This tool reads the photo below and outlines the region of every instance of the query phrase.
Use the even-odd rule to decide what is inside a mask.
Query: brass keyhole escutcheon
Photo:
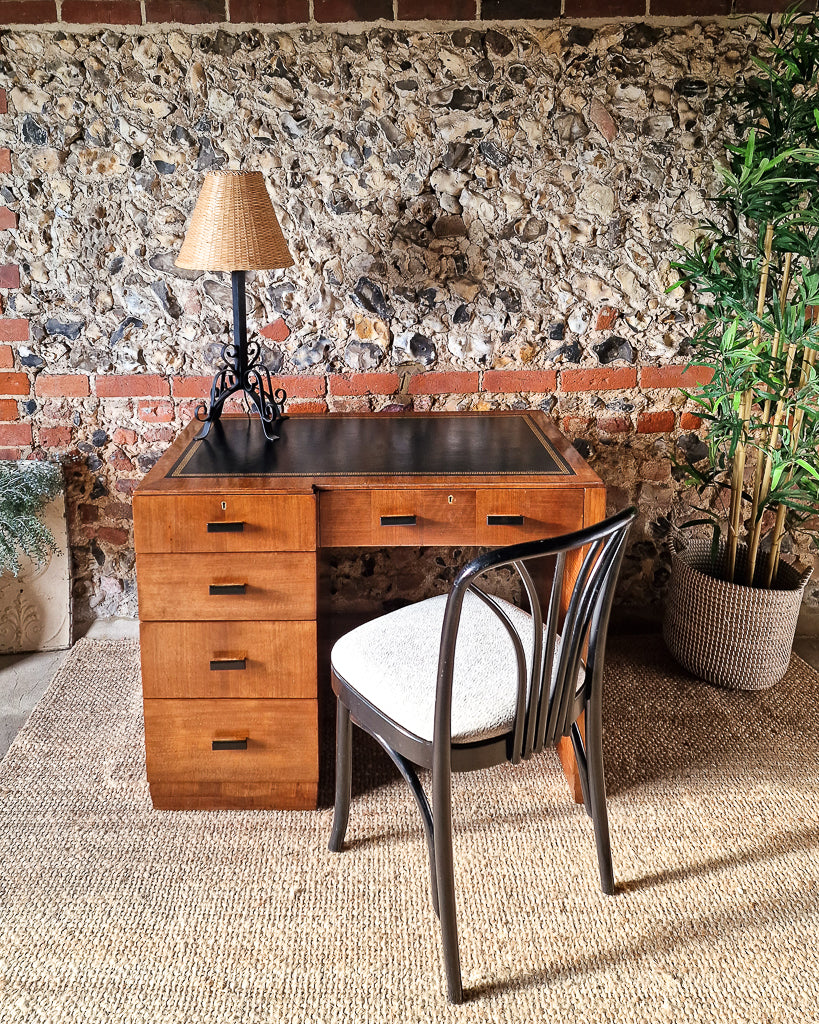
[[[227,505],[226,501],[222,501],[221,504],[221,509],[226,511]]]
[[[453,504],[454,502],[454,497],[453,495],[449,495],[448,498],[448,502],[449,504]]]

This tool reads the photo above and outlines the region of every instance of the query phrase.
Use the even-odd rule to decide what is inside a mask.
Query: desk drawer
[[[242,620],[265,619],[298,620],[314,619],[316,612],[316,556],[314,552],[254,552],[241,555],[225,554],[142,554],[138,556],[137,570],[140,619],[150,621],[207,620]]]
[[[320,542],[322,546],[407,546],[448,544],[459,545],[473,544],[475,536],[475,490],[407,489],[375,489],[371,491],[327,491],[320,494]]]
[[[318,772],[317,700],[200,700],[144,699],[147,772],[152,784],[165,785],[172,783],[266,782],[272,779],[283,782],[316,780]]]
[[[256,622],[238,621],[234,622],[142,622],[140,628],[140,641],[143,694],[146,698],[227,698],[246,697],[269,698],[300,698],[316,696],[316,622]]]
[[[582,489],[504,488],[478,491],[476,497],[477,543],[481,545],[498,546],[556,535],[580,528],[583,521],[584,498]]]
[[[198,552],[295,551],[315,550],[316,544],[316,521],[315,498],[311,495],[214,493],[206,495],[136,495],[134,502],[135,547],[141,553]]]

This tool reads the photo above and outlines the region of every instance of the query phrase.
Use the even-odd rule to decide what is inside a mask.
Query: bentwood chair
[[[631,507],[601,523],[561,537],[522,543],[484,553],[461,569],[448,596],[430,598],[379,617],[347,633],[334,646],[331,657],[333,688],[338,698],[335,809],[329,850],[340,852],[348,823],[351,793],[351,719],[383,747],[409,785],[420,810],[429,851],[433,905],[441,925],[448,994],[452,1002],[463,1001],[454,888],[451,813],[451,773],[481,769],[507,761],[517,763],[570,736],[579,770],[585,806],[593,821],[602,892],[614,894],[602,752],[602,677],[607,624],[627,534],[637,511]],[[483,592],[476,583],[490,571],[508,567],[520,578],[529,611]],[[561,622],[561,602],[568,564],[579,569]],[[431,769],[431,807],[416,773],[416,767]],[[547,579],[551,568],[547,607],[542,610],[535,579]],[[585,711],[585,742],[577,724]]]

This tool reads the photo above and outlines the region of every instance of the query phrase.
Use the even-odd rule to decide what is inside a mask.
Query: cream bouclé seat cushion
[[[355,691],[403,728],[423,740],[432,741],[438,664],[442,625],[447,598],[442,595],[413,604],[372,620],[348,633],[334,645],[331,657],[333,669]],[[453,680],[452,741],[460,744],[499,737],[513,729],[518,689],[517,659],[513,642],[496,613],[473,593],[466,593],[459,628]],[[532,653],[533,628],[531,615],[509,603],[496,598],[511,620],[523,644],[527,663],[527,682]]]

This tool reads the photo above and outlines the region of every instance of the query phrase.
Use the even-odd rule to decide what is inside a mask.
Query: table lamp
[[[196,410],[196,418],[205,423],[197,438],[207,437],[213,423],[219,419],[225,402],[231,395],[244,392],[253,403],[260,417],[267,440],[276,440],[275,425],[283,416],[286,393],[280,388],[274,391],[269,369],[261,362],[261,345],[255,341],[247,341],[245,271],[286,268],[294,263],[280,228],[261,172],[216,171],[206,174],[176,265],[184,269],[231,271],[234,321],[233,341],[222,346],[221,356],[224,364],[215,375],[211,389],[209,409],[203,402]]]

